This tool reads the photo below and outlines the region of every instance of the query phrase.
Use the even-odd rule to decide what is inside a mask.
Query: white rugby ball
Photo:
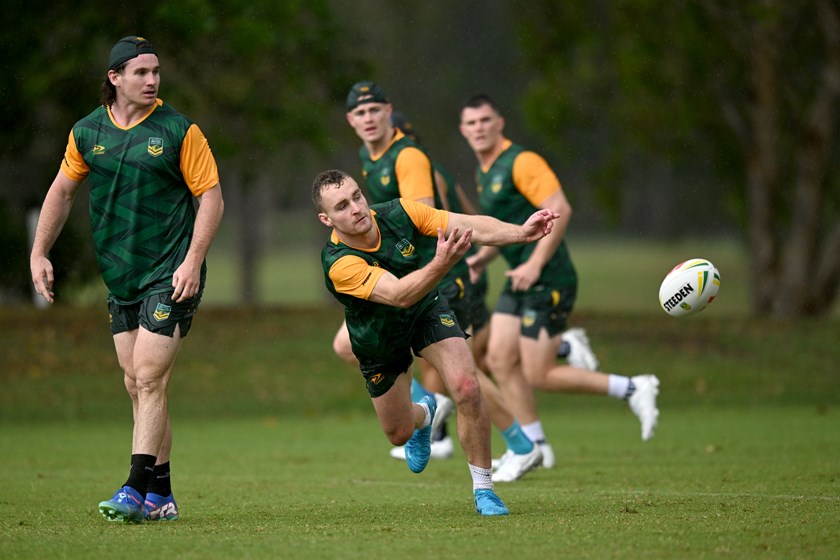
[[[664,279],[659,289],[659,302],[663,310],[670,315],[677,317],[691,315],[703,310],[716,298],[720,285],[720,274],[713,264],[707,260],[697,258],[688,260],[679,264],[670,271]]]

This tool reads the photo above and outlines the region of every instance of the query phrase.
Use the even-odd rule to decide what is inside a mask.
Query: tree
[[[840,98],[840,6],[833,0],[786,2],[780,0],[659,2],[654,0],[621,0],[614,2],[557,2],[545,0],[532,3],[530,9],[518,12],[527,64],[536,75],[527,92],[526,107],[533,123],[548,136],[570,123],[590,125],[606,148],[600,153],[601,189],[614,195],[616,178],[627,176],[639,161],[660,160],[681,171],[711,174],[721,187],[712,197],[732,202],[745,226],[752,260],[753,307],[758,314],[794,317],[826,313],[836,298],[840,281],[840,189],[838,185],[838,102]]]
[[[325,113],[333,107],[365,66],[340,43],[340,31],[326,0],[249,0],[186,0],[176,3],[165,2],[129,10],[102,10],[94,4],[32,3],[4,10],[0,38],[0,56],[10,79],[0,86],[4,99],[0,119],[7,131],[0,140],[0,169],[7,180],[0,186],[0,199],[18,210],[39,205],[56,171],[72,124],[95,106],[105,71],[108,50],[121,36],[145,33],[162,57],[162,98],[200,124],[218,160],[224,192],[236,203],[228,205],[228,220],[239,218],[242,297],[247,303],[255,298],[254,277],[261,246],[260,229],[267,205],[261,203],[270,190],[290,197],[307,188],[287,179],[289,167],[297,165],[312,152],[328,150],[331,144]],[[26,248],[18,247],[14,252],[25,263]],[[23,231],[23,211],[15,213],[20,223],[14,229]]]

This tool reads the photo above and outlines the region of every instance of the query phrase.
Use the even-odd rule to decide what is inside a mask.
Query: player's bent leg
[[[493,377],[502,393],[509,411],[518,421],[524,425],[538,420],[535,398],[532,388],[524,376],[521,367],[519,343],[520,327],[520,320],[518,316],[500,313],[494,313],[491,318],[490,337],[488,346],[487,361]]]
[[[472,355],[464,338],[448,338],[424,347],[421,353],[442,376],[451,397],[456,404],[458,433],[469,464],[484,468],[490,469],[490,443],[489,418],[474,370]]]
[[[392,445],[404,445],[413,435],[415,430],[422,422],[425,415],[422,408],[412,403],[410,396],[411,392],[410,386],[411,382],[411,376],[403,374],[396,377],[393,385],[383,394],[371,399],[383,432]]]
[[[537,339],[522,336],[519,341],[520,352],[522,357],[522,369],[525,377],[530,385],[536,389],[553,392],[558,392],[607,395],[609,386],[609,376],[603,373],[586,370],[565,365],[556,365],[555,354],[555,348],[561,335],[550,337],[543,328]]]

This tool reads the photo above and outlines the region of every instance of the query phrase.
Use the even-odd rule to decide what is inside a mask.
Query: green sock
[[[534,444],[524,433],[515,419],[513,423],[508,429],[501,432],[503,438],[508,448],[512,450],[516,454],[525,454],[531,452],[533,449]]]

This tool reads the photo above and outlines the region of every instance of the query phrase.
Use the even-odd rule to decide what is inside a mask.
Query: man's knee
[[[477,378],[473,371],[464,371],[451,376],[450,381],[450,394],[458,407],[475,405],[481,398],[480,386]]]

